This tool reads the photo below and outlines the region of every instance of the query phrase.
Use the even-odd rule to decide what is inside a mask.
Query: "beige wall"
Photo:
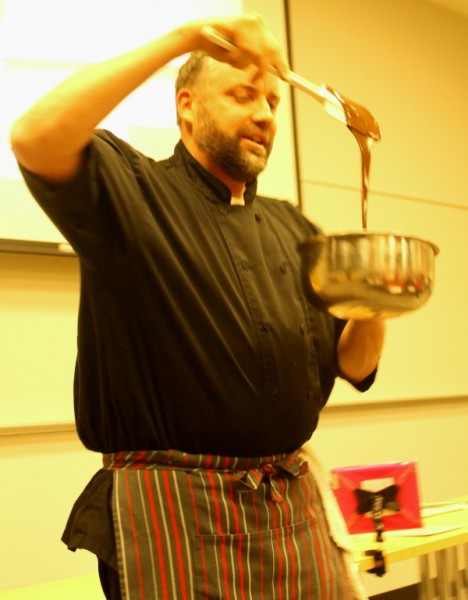
[[[430,201],[439,201],[456,224],[466,208],[466,130],[457,115],[466,94],[454,93],[445,78],[446,56],[456,65],[461,43],[466,55],[467,21],[417,0],[369,0],[337,1],[290,0],[294,8],[308,9],[308,16],[296,24],[297,36],[306,35],[307,45],[301,49],[304,62],[295,63],[297,70],[317,83],[326,82],[371,108],[381,119],[383,141],[375,152],[371,188],[392,193],[397,203],[385,209],[397,216],[406,206],[404,196],[418,196],[420,210],[430,210]],[[0,470],[2,474],[2,492],[0,496],[0,563],[2,567],[0,590],[91,572],[95,567],[94,558],[84,553],[70,554],[59,540],[71,504],[99,465],[99,457],[82,449],[74,432],[45,427],[50,434],[28,429],[0,438]],[[26,392],[32,403],[33,415],[21,415],[24,423],[41,421],[42,406],[40,395],[51,394],[47,401],[71,404],[71,381],[78,293],[78,273],[75,259],[0,254],[0,312],[2,316],[1,409],[14,411]],[[465,439],[468,428],[468,407],[466,395],[453,399],[441,392],[431,399],[424,393],[421,400],[393,399],[386,387],[372,404],[355,407],[349,401],[333,404],[324,411],[314,443],[326,465],[333,466],[413,458],[420,460],[420,486],[423,499],[434,500],[467,493],[468,462]],[[325,190],[342,185],[351,187],[349,202],[354,205],[358,166],[355,148],[348,132],[322,113],[319,105],[307,106],[307,115],[313,115],[313,140],[306,162],[315,169],[303,186],[306,193],[313,189],[307,213],[316,216],[317,197]],[[405,113],[394,90],[395,81],[410,87],[412,99],[430,94],[430,77],[437,82],[441,76],[447,87],[437,87],[437,103],[411,109],[419,127],[403,149],[394,133],[395,117]],[[409,327],[415,335],[424,336],[426,320],[415,316],[400,324],[390,323],[393,361],[403,352],[407,363],[413,356],[412,350],[397,342]],[[442,133],[433,118],[449,104],[451,144],[444,138],[442,155],[448,159],[440,176],[434,166],[434,132]],[[378,591],[415,579],[414,564],[392,567],[385,579],[367,578],[369,590]],[[343,53],[342,43],[334,40],[332,51],[324,45],[338,34],[350,37],[352,18],[357,12],[370,21]],[[372,82],[360,69],[354,70],[361,42],[365,45],[366,56],[373,59]],[[282,2],[261,2],[258,6],[268,12],[276,28]],[[430,75],[422,81],[416,52],[425,47],[432,55],[422,57]],[[333,225],[336,212],[328,213],[326,206],[319,211],[319,221]],[[439,32],[441,27],[445,35],[432,33],[430,49],[420,38],[424,29]],[[464,335],[455,338],[455,353],[464,358]],[[442,276],[445,284],[454,289],[453,273],[445,270]],[[401,369],[385,366],[386,377],[401,377]],[[370,221],[381,217],[373,205],[381,201],[372,196]],[[452,366],[441,358],[436,368],[446,370]],[[461,388],[465,383],[465,370],[457,372]],[[467,252],[462,240],[458,265]],[[410,16],[397,10],[412,5]],[[408,224],[416,228],[410,210]],[[435,369],[424,368],[430,378]],[[403,377],[412,377],[408,368]],[[444,328],[445,319],[436,325]],[[466,231],[460,227],[457,237]]]
[[[368,222],[369,231],[393,231],[428,238],[441,248],[436,261],[436,285],[430,302],[414,314],[389,322],[387,345],[378,382],[365,398],[371,400],[468,395],[468,381],[463,341],[468,333],[466,302],[468,295],[468,270],[460,267],[468,251],[466,235],[468,228],[468,121],[466,117],[468,36],[468,19],[422,0],[327,0],[293,0],[291,13],[294,69],[316,83],[325,83],[369,109],[375,116],[381,128],[382,140],[374,145],[371,165]],[[325,114],[318,104],[302,93],[297,95],[298,130],[301,184],[305,212],[329,231],[361,230],[360,194],[360,154],[354,137],[344,125]],[[339,385],[332,401],[358,401],[360,397]]]
[[[419,480],[422,499],[428,501],[464,494],[468,491],[468,456],[465,437],[468,420],[468,384],[465,342],[468,332],[468,271],[462,266],[468,253],[468,121],[465,110],[467,91],[468,19],[422,0],[291,0],[293,67],[298,73],[317,83],[325,83],[369,109],[380,124],[382,140],[374,146],[371,170],[368,221],[368,230],[397,231],[428,238],[441,247],[436,264],[436,286],[430,302],[418,312],[388,322],[387,342],[376,384],[371,391],[361,396],[343,382],[338,383],[312,441],[328,467],[416,458],[419,462]],[[360,158],[357,143],[345,126],[325,114],[317,103],[302,94],[297,94],[299,157],[304,212],[328,231],[360,230]],[[410,583],[416,579],[416,564],[409,562],[392,566],[386,578],[365,577],[369,592],[381,592],[398,584]]]
[[[60,540],[71,506],[90,478],[100,467],[99,456],[84,450],[74,432],[57,433],[37,434],[30,433],[16,436],[0,437],[0,466],[2,474],[2,490],[0,500],[0,558],[2,565],[0,581],[0,591],[46,582],[93,572],[97,569],[95,556],[85,552],[70,553]]]

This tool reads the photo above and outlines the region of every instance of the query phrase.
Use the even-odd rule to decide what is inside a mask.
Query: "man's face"
[[[275,76],[268,74],[259,75],[257,69],[253,67],[243,70],[239,70],[222,63],[210,61],[198,84],[194,95],[192,136],[195,143],[205,158],[208,167],[213,166],[220,169],[231,178],[237,181],[247,182],[256,178],[265,167],[272,148],[276,130],[275,112],[279,101],[278,82]]]

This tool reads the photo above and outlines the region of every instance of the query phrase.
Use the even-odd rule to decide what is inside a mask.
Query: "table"
[[[460,600],[468,597],[468,496],[452,500],[422,507],[423,527],[419,530],[388,532],[384,533],[384,542],[380,544],[375,543],[375,534],[356,534],[351,536],[352,540],[354,559],[362,572],[373,568],[374,560],[372,556],[366,556],[365,551],[376,548],[382,550],[386,563],[390,563],[415,558],[419,560],[420,572],[419,597],[424,600],[438,598],[438,600]],[[439,529],[446,528],[438,533],[422,535],[426,532],[435,531]]]

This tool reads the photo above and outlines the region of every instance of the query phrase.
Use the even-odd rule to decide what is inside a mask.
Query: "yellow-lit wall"
[[[315,83],[325,83],[371,110],[381,127],[382,141],[373,146],[367,228],[372,231],[399,231],[429,239],[441,247],[436,262],[436,286],[428,304],[415,313],[387,322],[387,343],[374,389],[360,397],[341,381],[337,386],[312,441],[327,466],[374,463],[410,458],[418,459],[421,498],[430,501],[468,493],[468,457],[465,434],[468,423],[468,379],[466,372],[468,270],[463,267],[468,255],[468,123],[465,99],[468,93],[468,18],[422,0],[290,0],[294,69]],[[361,227],[360,198],[360,157],[357,143],[345,126],[323,113],[322,108],[303,94],[297,94],[297,115],[302,198],[306,214],[320,223],[327,232],[357,230]],[[417,565],[412,561],[391,566],[383,580],[366,575],[368,591],[375,593],[416,581]],[[356,406],[362,401],[372,401],[369,406]]]
[[[370,110],[380,125],[382,140],[373,146],[367,221],[369,231],[401,232],[429,239],[441,248],[436,260],[436,284],[429,303],[414,314],[388,322],[388,341],[377,384],[365,397],[373,400],[460,396],[468,395],[465,354],[459,347],[468,333],[466,302],[468,295],[468,270],[461,267],[467,253],[468,207],[468,123],[465,98],[468,94],[468,19],[422,0],[327,0],[298,0],[290,2],[294,67],[299,73],[318,83],[325,83]],[[298,130],[301,184],[305,213],[329,231],[361,230],[360,184],[360,154],[355,138],[344,125],[326,114],[317,103],[302,93],[297,95]],[[359,396],[338,385],[332,401],[357,401]]]
[[[450,56],[456,65],[466,65],[468,54],[468,20],[421,0],[290,0],[294,11],[306,11],[294,30],[295,60],[297,70],[317,83],[326,82],[371,108],[382,119],[383,141],[375,151],[372,169],[370,222],[384,227],[386,215],[392,216],[391,229],[400,225],[399,215],[405,214],[405,226],[417,232],[420,211],[431,211],[435,200],[445,237],[460,236],[458,268],[467,272],[464,262],[468,248],[461,225],[454,234],[444,229],[449,221],[460,225],[467,209],[467,118],[460,110],[468,96],[446,85],[445,90],[437,89],[437,103],[423,103],[417,115],[418,129],[403,147],[395,130],[395,102],[398,114],[408,119],[401,101],[401,89],[409,91],[413,111],[418,94],[428,99],[428,79],[417,68],[424,63],[435,82],[446,81],[444,57]],[[436,366],[424,367],[407,344],[408,330],[424,339],[428,311],[388,325],[392,360],[383,367],[384,379],[390,382],[370,403],[354,407],[351,401],[334,402],[324,411],[314,443],[327,467],[412,458],[419,459],[421,496],[426,500],[436,500],[468,493],[468,455],[465,442],[468,429],[468,399],[464,394],[443,393],[443,379],[433,371],[451,368],[442,355]],[[83,552],[71,555],[59,541],[71,504],[100,464],[98,456],[83,449],[71,427],[14,429],[15,435],[0,436],[0,471],[3,477],[0,498],[0,591],[94,571],[95,558]],[[2,360],[0,376],[2,412],[27,393],[35,412],[32,419],[24,415],[24,423],[40,421],[41,403],[34,404],[35,390],[49,391],[53,401],[70,403],[78,294],[77,259],[0,254],[0,313],[2,317]],[[301,98],[299,108],[313,119],[302,132],[313,126],[313,136],[301,163],[303,175],[302,189],[307,213],[330,229],[340,216],[339,227],[358,227],[360,222],[348,223],[354,211],[359,164],[350,134],[321,113],[321,107],[309,105]],[[410,382],[399,382],[397,403],[388,392],[391,378],[411,378],[411,369],[393,368],[402,353],[405,364],[412,360],[419,378],[437,376],[438,394],[423,393],[420,398]],[[410,582],[416,577],[414,565],[392,566],[385,579],[365,578],[369,591],[376,592]],[[434,110],[442,111],[454,143],[443,140],[443,162],[438,174],[433,163],[437,149],[431,115]],[[282,14],[280,1],[246,0],[244,6],[264,12],[281,38]],[[451,330],[449,353],[464,357],[466,336],[462,329],[457,337]],[[442,280],[452,294],[457,294],[457,283],[443,261]],[[357,14],[368,26],[366,36],[352,36],[353,16]],[[430,42],[431,59],[419,55],[424,29]],[[439,344],[445,344],[444,319],[434,325],[432,317],[426,327],[441,331]],[[370,65],[367,76],[357,60],[364,50]],[[290,141],[280,137],[280,150],[291,152]],[[446,299],[435,299],[437,318]],[[342,211],[342,190],[348,190],[346,197],[346,212]],[[388,192],[395,201],[391,202],[375,192]],[[285,177],[292,182],[290,163],[285,168]],[[329,211],[336,198],[341,212]],[[456,298],[454,304],[457,310],[464,299]],[[342,39],[353,39],[345,50]],[[416,27],[418,44],[410,30]],[[398,345],[399,336],[406,341],[402,348]],[[457,377],[465,377],[457,364]],[[446,314],[455,309],[449,301]],[[426,225],[433,227],[431,212]],[[411,5],[411,19],[404,15]],[[349,393],[339,389],[340,398]],[[291,182],[291,197],[296,192]],[[444,35],[435,35],[442,27]]]

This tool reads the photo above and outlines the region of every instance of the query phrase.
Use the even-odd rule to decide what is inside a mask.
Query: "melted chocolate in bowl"
[[[368,187],[370,167],[371,151],[372,143],[381,139],[379,126],[372,114],[365,108],[351,101],[328,86],[326,86],[327,91],[333,95],[340,103],[342,107],[346,121],[347,126],[355,137],[359,145],[361,153],[361,196],[362,218],[362,226],[365,231],[367,228],[367,215]]]

